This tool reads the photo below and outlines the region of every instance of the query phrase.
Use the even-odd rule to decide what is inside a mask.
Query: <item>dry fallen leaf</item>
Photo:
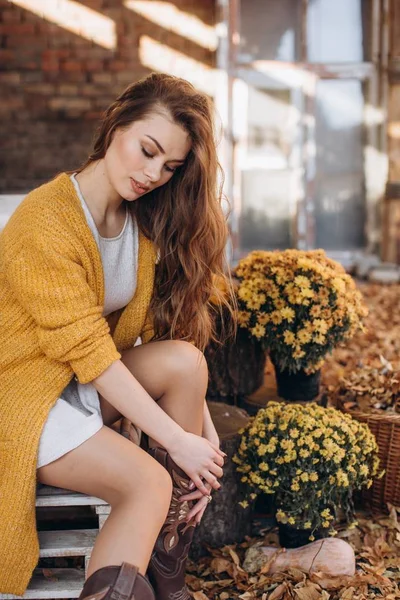
[[[47,568],[43,568],[42,571],[43,574],[46,579],[53,582],[57,582],[58,580],[58,579],[55,575],[52,569]]]
[[[207,596],[201,591],[196,591],[198,592],[194,592],[193,595],[194,600],[209,600],[208,596]]]
[[[351,544],[356,554],[357,568],[356,574],[349,578],[338,577],[328,578],[322,573],[304,574],[292,569],[269,575],[262,562],[250,573],[244,572],[246,551],[259,545],[279,547],[277,532],[272,526],[259,528],[259,534],[253,538],[247,538],[243,543],[219,548],[208,548],[209,555],[188,565],[187,583],[194,596],[194,600],[254,600],[316,600],[400,600],[400,507],[388,505],[389,514],[371,515],[364,506],[358,508],[356,516],[359,525],[351,531],[338,522],[338,537]],[[384,286],[369,283],[359,285],[370,311],[367,321],[368,333],[360,332],[345,344],[340,345],[327,360],[322,371],[322,389],[330,405],[334,405],[339,382],[344,391],[342,400],[348,403],[349,410],[358,406],[378,412],[385,410],[400,411],[400,315],[399,307],[400,285]]]
[[[300,588],[294,590],[297,598],[300,600],[321,600],[322,596],[322,594],[314,587],[308,586]]]
[[[283,583],[278,586],[275,589],[269,597],[268,600],[281,600],[287,590],[287,583]]]

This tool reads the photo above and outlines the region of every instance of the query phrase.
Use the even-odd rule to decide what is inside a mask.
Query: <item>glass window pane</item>
[[[248,124],[247,157],[249,161],[254,160],[260,160],[266,168],[288,168],[295,132],[295,128],[299,119],[296,109],[291,105],[291,90],[261,90],[248,86]]]
[[[330,250],[346,250],[362,248],[364,244],[365,204],[363,161],[363,118],[364,102],[361,82],[349,80],[321,80],[317,85],[316,137],[317,154],[316,159],[315,194],[316,246]]]
[[[301,22],[300,18],[301,2],[297,0],[240,0],[240,23],[241,45],[239,60],[243,61],[262,60],[273,60],[292,61],[299,60],[299,54]]]
[[[361,62],[370,58],[367,49],[369,38],[370,14],[371,6],[369,0],[310,0],[308,5],[307,22],[307,33],[308,61],[313,62],[323,63],[334,62]]]
[[[293,184],[293,174],[288,171],[269,172],[264,170],[254,169],[242,171],[242,208],[240,222],[240,251],[246,252],[256,249],[283,249],[291,246],[292,242],[291,236],[292,224],[291,198],[293,194],[292,190]]]

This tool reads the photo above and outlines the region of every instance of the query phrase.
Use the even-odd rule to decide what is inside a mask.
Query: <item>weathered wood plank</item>
[[[37,496],[36,501],[36,506],[39,507],[47,506],[51,507],[60,506],[85,506],[90,505],[94,506],[103,505],[107,505],[107,502],[103,500],[98,498],[77,493],[72,493],[70,494],[65,494],[45,496]]]
[[[24,596],[17,596],[10,594],[0,594],[0,600],[11,600],[23,598],[28,600],[44,600],[57,599],[78,598],[83,587],[84,581],[84,571],[79,569],[62,569],[56,568],[54,569],[46,569],[47,578],[43,573],[43,569],[35,569],[31,582]]]
[[[98,533],[98,529],[83,529],[81,530],[39,531],[40,558],[67,556],[85,556],[91,553],[96,538]]]

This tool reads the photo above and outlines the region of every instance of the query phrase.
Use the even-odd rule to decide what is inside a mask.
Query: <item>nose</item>
[[[144,170],[144,174],[147,179],[152,183],[155,183],[160,179],[161,175],[161,167],[156,161],[152,162],[153,163],[146,165],[146,166]]]

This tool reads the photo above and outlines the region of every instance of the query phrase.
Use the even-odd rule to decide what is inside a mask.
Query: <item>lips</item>
[[[149,191],[149,187],[144,185],[132,178],[130,178],[132,188],[135,193],[140,194],[147,193],[145,192]]]

